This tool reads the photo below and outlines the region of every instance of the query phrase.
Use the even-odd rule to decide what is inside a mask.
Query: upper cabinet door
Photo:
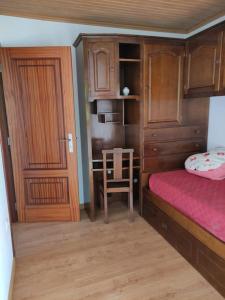
[[[221,32],[212,30],[212,31],[204,33],[195,38],[190,39],[187,43],[186,70],[186,74],[184,90],[186,96],[188,97],[209,96],[215,94],[219,89],[219,76],[221,60],[220,61],[221,49]]]
[[[182,96],[183,74],[184,46],[175,44],[146,44],[144,47],[144,83],[145,89],[144,114],[145,126],[153,125],[155,123],[162,123],[165,125],[175,125],[180,123],[181,119],[181,110],[180,112]]]
[[[95,41],[97,42],[92,42],[88,43],[88,70],[89,92],[89,101],[93,101],[95,99],[99,99],[116,97],[117,93],[116,75],[115,58],[116,46],[115,42],[101,42]]]

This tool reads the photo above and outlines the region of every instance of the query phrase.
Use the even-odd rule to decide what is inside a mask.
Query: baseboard
[[[14,285],[15,273],[16,265],[15,256],[13,259],[12,268],[11,277],[9,289],[8,300],[12,300],[13,294],[13,289]]]

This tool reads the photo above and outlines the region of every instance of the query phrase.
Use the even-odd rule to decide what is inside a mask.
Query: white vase
[[[128,96],[130,92],[129,88],[128,87],[124,87],[123,90],[123,94],[124,96]]]

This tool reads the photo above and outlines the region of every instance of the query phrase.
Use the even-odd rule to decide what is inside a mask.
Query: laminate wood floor
[[[16,252],[16,270],[13,300],[124,300],[171,300],[220,300],[224,299],[201,276],[194,268],[190,265],[152,228],[140,216],[136,216],[135,223],[130,223],[127,218],[127,212],[124,207],[117,205],[111,209],[112,214],[108,225],[104,225],[101,218],[92,224],[85,215],[80,223],[52,223],[18,224],[14,225],[14,236]]]

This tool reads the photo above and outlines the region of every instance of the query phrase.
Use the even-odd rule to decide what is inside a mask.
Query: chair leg
[[[108,193],[104,192],[104,216],[105,214],[104,219],[104,221],[107,225],[109,223],[108,214],[108,203],[107,194]]]
[[[129,192],[129,212],[130,216],[129,217],[131,222],[135,221],[134,220],[134,216],[133,203],[133,192]]]
[[[104,199],[103,192],[101,189],[100,194],[100,209],[102,213],[104,210]]]

